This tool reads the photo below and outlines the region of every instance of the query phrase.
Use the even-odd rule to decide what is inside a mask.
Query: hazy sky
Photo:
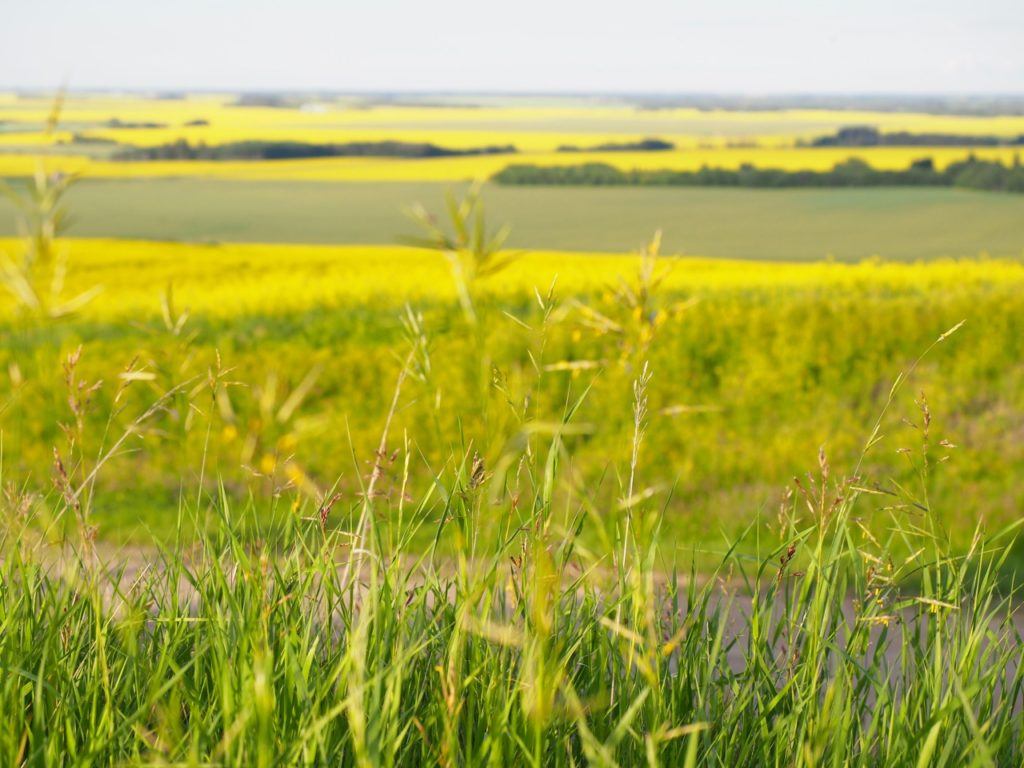
[[[511,3],[480,0],[164,0],[6,0],[0,14],[0,87],[53,87],[66,80],[71,87],[504,91],[809,92],[1024,92],[1024,0],[676,0],[517,0]]]

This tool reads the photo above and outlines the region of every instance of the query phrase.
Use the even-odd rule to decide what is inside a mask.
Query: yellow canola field
[[[166,285],[173,285],[176,306],[210,317],[228,317],[247,313],[282,314],[322,306],[379,305],[398,306],[407,301],[456,300],[445,259],[435,252],[400,246],[325,246],[278,244],[193,244],[101,239],[70,239],[61,241],[70,260],[69,292],[100,286],[103,292],[82,310],[83,317],[101,320],[157,315]],[[669,269],[666,289],[700,294],[741,289],[827,292],[836,289],[851,292],[881,287],[897,292],[941,291],[950,294],[992,284],[1024,286],[1024,263],[1013,260],[941,260],[924,263],[893,263],[870,260],[855,264],[763,262],[686,257],[663,260]],[[547,251],[523,253],[501,277],[484,283],[484,291],[504,295],[532,295],[534,287],[544,291],[555,281],[560,296],[600,291],[637,271],[637,256]],[[14,257],[22,246],[17,240],[0,240],[0,249]],[[0,311],[9,312],[9,298],[1,297]]]
[[[196,177],[263,180],[396,181],[454,181],[489,177],[510,163],[565,164],[602,161],[619,168],[692,170],[705,166],[735,168],[745,163],[788,170],[824,170],[849,157],[858,157],[878,168],[901,169],[917,158],[932,157],[941,168],[968,155],[966,148],[891,147],[810,149],[796,143],[850,125],[873,125],[883,130],[1009,136],[1024,135],[1024,117],[985,117],[819,110],[736,111],[683,109],[654,110],[613,103],[509,103],[478,106],[415,106],[373,105],[351,99],[281,108],[233,105],[234,96],[198,95],[176,100],[112,95],[71,95],[62,106],[60,129],[49,137],[42,131],[54,107],[49,99],[0,94],[0,176],[22,176],[34,172],[37,156],[48,151],[53,170],[81,172],[97,178]],[[417,159],[371,158],[332,158],[286,161],[115,162],[102,158],[114,145],[73,143],[74,134],[127,145],[150,146],[180,140],[218,144],[248,140],[327,142],[379,141],[426,142],[453,149],[512,144],[520,151],[515,155]],[[559,145],[592,146],[633,141],[655,136],[677,144],[671,152],[600,152],[556,153]],[[977,156],[1012,163],[1020,148],[975,149]],[[112,119],[128,125],[157,127],[109,127]]]
[[[65,100],[61,113],[62,124],[91,135],[141,145],[157,144],[182,138],[215,144],[248,139],[345,140],[397,131],[422,140],[459,142],[458,147],[480,142],[515,143],[525,150],[552,150],[560,143],[592,143],[654,134],[677,141],[714,138],[754,139],[774,137],[777,143],[789,143],[851,125],[873,125],[883,130],[1012,136],[1024,134],[1024,116],[971,116],[841,110],[786,109],[757,111],[678,109],[645,109],[627,104],[595,102],[584,104],[549,103],[524,105],[510,99],[506,104],[478,106],[371,104],[350,99],[327,102],[315,101],[295,107],[233,106],[233,95],[191,95],[181,100],[109,95],[71,95]],[[52,112],[52,100],[45,98],[20,98],[0,94],[0,119],[10,133],[21,123],[35,132]],[[158,123],[164,128],[110,128],[103,125],[113,119],[133,124]],[[208,125],[185,125],[204,120]]]
[[[371,181],[428,181],[449,182],[487,178],[511,164],[566,165],[595,162],[608,164],[624,170],[647,169],[696,170],[704,166],[734,169],[744,164],[788,170],[826,170],[849,158],[859,158],[880,169],[904,169],[915,159],[930,157],[940,169],[971,155],[1012,164],[1022,154],[1020,149],[1007,147],[968,150],[963,148],[876,147],[861,149],[839,148],[793,148],[789,149],[743,148],[678,150],[665,152],[544,153],[413,159],[381,158],[327,158],[262,161],[148,161],[126,162],[97,159],[79,155],[58,157],[23,154],[0,155],[0,177],[26,176],[34,173],[41,159],[48,172],[79,173],[92,178],[157,178],[190,177],[247,180]]]

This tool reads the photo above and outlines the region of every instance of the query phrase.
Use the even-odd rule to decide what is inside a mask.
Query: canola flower
[[[447,302],[456,297],[448,275],[449,266],[442,255],[426,249],[387,245],[195,244],[105,239],[61,239],[70,257],[69,290],[101,285],[103,298],[82,308],[82,317],[110,320],[157,313],[163,289],[172,282],[177,303],[205,316],[224,317],[248,313],[288,313],[316,306],[399,306],[408,301]],[[1024,262],[1012,259],[944,259],[919,263],[892,262],[870,259],[855,263],[818,262],[798,263],[734,260],[688,256],[662,258],[668,267],[662,286],[665,291],[708,294],[771,293],[789,291],[914,293],[939,290],[949,297],[997,285],[1007,290],[1024,285]],[[492,296],[523,296],[555,282],[563,295],[600,292],[637,268],[637,256],[531,250],[512,262],[496,280],[483,282],[481,290]],[[23,244],[15,239],[0,240],[0,250],[16,254]]]
[[[577,387],[592,387],[580,420],[600,426],[576,451],[576,472],[597,483],[608,452],[628,438],[632,426],[611,407],[650,352],[650,407],[664,422],[650,440],[649,471],[664,483],[677,483],[668,519],[675,530],[706,538],[708,515],[733,533],[749,523],[751,510],[772,509],[779,490],[824,442],[840,461],[856,450],[860,426],[891,385],[880,372],[901,366],[940,332],[965,319],[968,324],[914,380],[946,423],[950,443],[971,448],[932,492],[938,500],[966,481],[972,488],[945,522],[957,537],[982,513],[993,522],[1014,518],[1021,496],[1006,480],[1024,469],[1024,454],[1009,425],[1024,405],[1018,360],[1024,353],[1024,265],[1018,260],[984,258],[913,263],[770,263],[659,257],[655,292],[634,280],[643,263],[637,256],[544,252],[523,254],[498,275],[478,282],[476,302],[493,371],[474,371],[479,341],[465,331],[448,261],[441,253],[396,246],[215,245],[68,239],[68,290],[103,289],[77,315],[46,331],[24,325],[5,296],[0,307],[11,343],[0,354],[22,420],[3,414],[5,461],[46,476],[53,459],[43,434],[64,409],[60,381],[31,374],[36,367],[55,369],[81,344],[81,380],[144,380],[134,396],[183,381],[221,380],[215,405],[180,403],[145,442],[171,440],[174,447],[127,452],[117,459],[134,480],[131,505],[143,505],[142,520],[159,526],[169,493],[189,465],[204,455],[233,488],[251,471],[263,479],[267,494],[283,482],[324,490],[350,449],[373,451],[380,437],[372,414],[388,404],[379,383],[395,374],[395,347],[409,331],[417,336],[419,392],[400,413],[400,424],[437,442],[422,439],[418,448],[434,459],[455,448],[450,442],[476,433],[481,454],[509,437],[491,415],[489,432],[477,432],[482,411],[460,411],[458,423],[445,404],[476,402],[483,379],[490,397],[515,402],[517,389],[534,374],[554,378],[541,413],[557,413]],[[138,522],[117,506],[105,507],[106,535],[133,537]],[[908,455],[893,453],[882,461],[884,471],[908,471]],[[545,344],[523,357],[522,342],[544,331]],[[414,328],[402,328],[406,303],[419,315]],[[21,244],[6,240],[0,246],[11,252]]]

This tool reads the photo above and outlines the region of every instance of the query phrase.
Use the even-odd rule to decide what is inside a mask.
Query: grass
[[[216,515],[213,532],[190,543],[181,534],[160,552],[110,553],[94,542],[83,484],[57,466],[58,496],[48,501],[11,489],[0,535],[0,713],[5,719],[0,751],[4,764],[359,765],[449,765],[992,766],[1018,764],[1024,755],[1022,637],[1015,620],[1016,595],[998,584],[1015,526],[974,535],[963,547],[953,546],[930,502],[908,486],[888,496],[886,533],[875,537],[860,522],[878,497],[869,478],[839,473],[824,457],[776,522],[778,546],[738,541],[710,570],[699,574],[662,555],[663,516],[647,489],[645,465],[657,420],[649,408],[647,367],[619,403],[633,425],[631,437],[607,459],[617,468],[617,504],[607,505],[572,477],[580,400],[569,403],[549,425],[530,420],[492,464],[469,449],[454,455],[420,482],[408,469],[420,460],[409,432],[398,438],[392,420],[403,399],[402,388],[423,371],[415,344],[380,417],[382,448],[366,471],[361,497],[282,500],[270,520],[234,507],[224,492],[184,498],[176,520],[179,531],[189,514]],[[929,457],[930,423],[925,413],[918,479],[924,489],[937,464]],[[865,430],[865,456],[886,443],[878,427]]]
[[[1018,223],[1024,215],[1024,200],[1020,196],[933,189],[831,190],[521,189],[486,186],[489,207],[496,219],[516,222],[509,245],[519,248],[623,253],[635,250],[655,229],[663,228],[665,251],[717,257],[793,261],[824,259],[858,260],[878,255],[891,261],[976,256],[981,253],[1018,258],[1024,251],[1024,239]],[[444,189],[442,185],[394,183],[337,184],[170,179],[166,180],[81,182],[68,194],[74,211],[70,232],[78,236],[166,240],[376,244],[392,242],[397,233],[413,231],[401,209],[418,200],[436,209]],[[6,200],[0,200],[0,234],[14,234],[13,213]]]
[[[1017,261],[789,265],[662,260],[657,236],[638,257],[515,257],[486,228],[478,199],[451,200],[447,228],[421,210],[424,250],[67,242],[53,236],[63,210],[60,189],[40,178],[26,242],[4,260],[7,388],[0,470],[0,763],[8,765],[437,765],[1001,766],[1024,759],[1022,633],[1012,560],[1019,504],[1002,518],[993,489],[1017,493],[1012,420],[1020,415],[1021,264]],[[708,488],[743,488],[741,462],[761,480],[800,428],[838,430],[767,516],[744,501],[741,526],[714,551],[679,536],[678,503],[709,497]],[[176,498],[175,509],[149,507],[162,537],[125,550],[109,544],[102,506],[112,498],[146,503],[154,486]],[[153,312],[142,308],[155,279],[180,278]],[[694,525],[727,529],[714,496]],[[966,475],[949,430],[968,435]],[[102,279],[104,298],[69,300]],[[565,281],[537,285],[557,267]],[[691,400],[718,392],[728,403]]]

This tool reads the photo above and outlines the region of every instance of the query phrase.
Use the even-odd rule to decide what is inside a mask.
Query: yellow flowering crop
[[[103,293],[82,311],[87,318],[112,319],[158,313],[163,292],[172,283],[176,305],[206,316],[223,317],[244,313],[285,313],[318,305],[341,306],[355,303],[397,305],[409,300],[455,301],[446,259],[436,252],[401,246],[254,244],[192,244],[96,239],[61,240],[70,257],[69,291],[100,285]],[[925,263],[893,263],[871,260],[855,263],[782,263],[688,257],[665,260],[670,268],[663,287],[670,290],[702,293],[743,289],[855,289],[859,286],[900,290],[958,291],[993,282],[1024,285],[1024,264],[1015,260],[942,260]],[[597,292],[638,268],[637,256],[545,251],[529,251],[495,279],[481,283],[484,291],[507,296],[531,295],[535,287],[544,290],[555,280],[560,295]],[[13,256],[23,245],[17,240],[0,240],[0,249]],[[9,303],[0,297],[0,308]]]
[[[42,131],[52,106],[48,99],[7,97],[0,98],[0,119],[6,126],[0,137],[0,176],[19,176],[33,172],[36,154],[59,142],[61,158],[50,158],[54,168],[107,178],[191,176],[259,180],[287,179],[353,181],[449,181],[489,177],[513,161],[549,165],[603,161],[619,168],[691,170],[705,165],[733,169],[744,163],[788,170],[821,170],[854,156],[882,169],[905,168],[912,160],[930,156],[940,168],[968,156],[968,149],[951,147],[805,148],[797,143],[849,125],[874,125],[883,130],[1009,136],[1024,134],[1024,117],[990,117],[816,110],[738,111],[682,109],[645,110],[629,105],[542,105],[424,106],[366,105],[349,100],[287,108],[233,105],[233,96],[207,95],[168,100],[112,95],[71,95],[61,112],[62,129],[47,137]],[[513,145],[520,151],[514,156],[484,156],[425,159],[341,158],[283,161],[205,162],[114,162],[102,159],[103,145],[74,143],[73,135],[127,145],[151,146],[180,140],[216,144],[252,140],[333,143],[390,140],[428,143],[459,149],[489,145]],[[677,150],[666,152],[557,153],[559,146],[593,147],[601,144],[632,142],[654,136],[673,142]],[[1011,163],[1017,152],[1014,147],[976,149],[977,156]]]

